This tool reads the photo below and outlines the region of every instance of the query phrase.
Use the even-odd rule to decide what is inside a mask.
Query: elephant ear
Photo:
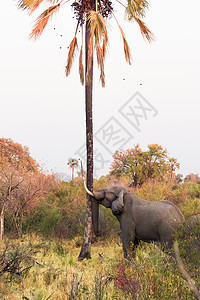
[[[123,211],[124,205],[124,199],[123,201],[124,192],[125,191],[121,190],[116,200],[112,202],[112,207],[111,205],[112,213],[115,215],[119,214]]]

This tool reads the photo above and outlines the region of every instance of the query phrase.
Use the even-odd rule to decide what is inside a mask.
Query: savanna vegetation
[[[92,259],[80,262],[78,258],[84,232],[86,205],[86,197],[82,178],[78,177],[69,182],[63,182],[56,179],[54,175],[46,175],[30,155],[28,148],[15,143],[9,139],[0,139],[1,152],[0,163],[0,194],[1,224],[4,224],[0,244],[0,299],[29,299],[33,300],[52,299],[174,299],[196,299],[178,265],[176,259],[167,255],[157,245],[141,243],[137,249],[135,259],[129,261],[124,259],[121,242],[119,225],[111,210],[100,207],[100,237],[94,238],[91,250]],[[168,199],[179,207],[186,218],[200,213],[200,184],[196,182],[187,182],[180,184],[176,177],[172,175],[172,168],[168,168],[165,176],[155,176],[144,181],[141,186],[134,186],[131,174],[121,174],[116,177],[110,174],[94,181],[94,190],[113,184],[120,184],[128,187],[131,191],[148,200],[155,201],[162,199]],[[198,216],[180,231],[177,237],[181,257],[185,267],[197,288],[200,289],[200,270],[199,266],[200,256],[200,229]],[[158,146],[162,154],[162,148]]]

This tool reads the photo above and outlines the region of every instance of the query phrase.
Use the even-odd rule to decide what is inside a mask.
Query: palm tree
[[[72,171],[72,180],[74,180],[74,169],[77,169],[79,164],[77,159],[73,158],[69,158],[68,161],[68,163],[66,163],[70,166],[69,167]]]
[[[79,71],[81,84],[85,84],[85,99],[86,121],[86,134],[87,156],[87,187],[92,193],[93,189],[93,128],[92,105],[93,79],[93,53],[96,52],[98,66],[100,70],[100,79],[102,86],[105,86],[105,81],[104,64],[108,46],[108,31],[109,25],[106,19],[113,16],[116,21],[117,26],[122,37],[126,62],[131,63],[131,55],[129,46],[124,33],[113,12],[113,3],[109,0],[73,0],[72,5],[77,23],[75,33],[69,47],[66,68],[66,75],[67,77],[70,73],[75,54],[78,50],[78,37],[79,27],[81,34],[80,38],[81,44],[79,55]],[[91,247],[92,225],[95,234],[98,234],[99,205],[91,196],[87,195],[87,207],[85,229],[84,239],[79,257],[80,260],[91,257]],[[139,26],[142,35],[150,42],[153,40],[153,35],[146,25],[142,20],[149,5],[147,0],[124,0],[125,4],[118,0],[116,0],[125,10],[128,21],[135,21]],[[67,4],[70,0],[48,0],[52,5],[49,7],[37,18],[36,23],[30,35],[31,40],[40,37],[49,20],[62,6]],[[19,7],[23,9],[27,9],[30,14],[45,0],[18,0]],[[83,64],[83,46],[85,46],[85,71]],[[83,28],[85,28],[85,44],[83,41]]]

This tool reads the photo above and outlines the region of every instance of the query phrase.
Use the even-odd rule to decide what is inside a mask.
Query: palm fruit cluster
[[[96,2],[93,0],[81,0],[79,1],[75,1],[72,5],[76,19],[78,20],[80,25],[82,25],[85,23],[86,17],[86,13],[92,10],[95,11],[96,9]],[[107,0],[97,0],[98,13],[102,16],[102,17],[107,18],[111,15],[113,10],[112,3],[111,1]]]

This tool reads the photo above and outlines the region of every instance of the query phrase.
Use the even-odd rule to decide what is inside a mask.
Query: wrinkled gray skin
[[[122,235],[122,239],[124,255],[126,258],[129,254],[134,255],[134,250],[140,240],[147,242],[158,242],[166,245],[167,248],[171,248],[173,243],[173,233],[178,226],[184,222],[184,217],[178,208],[173,203],[164,200],[152,202],[144,200],[133,194],[124,187],[122,186],[111,186],[93,193],[97,201],[104,206],[111,209],[113,214],[116,216],[120,224]]]

